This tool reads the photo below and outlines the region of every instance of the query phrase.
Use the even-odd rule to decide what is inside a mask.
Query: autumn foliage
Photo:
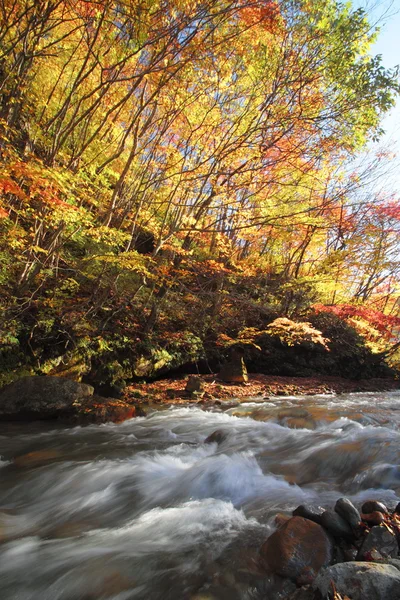
[[[379,137],[381,116],[393,105],[398,86],[396,70],[384,70],[378,58],[367,53],[375,35],[363,11],[333,1],[278,0],[136,0],[92,2],[85,0],[5,0],[0,7],[0,256],[2,371],[13,377],[21,371],[89,374],[98,381],[123,381],[204,358],[222,335],[234,340],[245,327],[264,331],[276,317],[303,321],[312,304],[319,303],[344,319],[362,317],[393,343],[398,333],[398,239],[400,221],[397,197],[368,191],[368,175],[378,172],[387,157],[379,154],[365,166],[352,162],[370,140]]]

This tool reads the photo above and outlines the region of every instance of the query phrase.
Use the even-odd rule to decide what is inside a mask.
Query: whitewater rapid
[[[267,584],[257,567],[258,548],[273,530],[276,512],[290,513],[297,505],[306,503],[332,507],[338,497],[345,495],[357,505],[367,498],[377,498],[392,506],[400,500],[400,392],[331,396],[295,397],[245,403],[236,408],[206,412],[198,408],[172,408],[120,424],[69,428],[46,424],[2,424],[0,443],[0,585],[2,600],[189,600],[203,598],[248,600],[265,598]],[[220,442],[204,443],[208,436],[218,429]],[[36,460],[20,460],[29,453]]]

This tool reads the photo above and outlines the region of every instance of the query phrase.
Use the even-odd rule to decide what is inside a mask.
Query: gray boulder
[[[359,562],[348,562],[346,563],[340,563],[321,570],[317,577],[313,583],[314,590],[318,590],[324,598],[330,592],[332,592],[332,581],[338,593],[346,595],[353,600],[394,600],[400,598],[400,573],[394,566],[386,564]]]
[[[59,377],[43,376],[33,376],[20,379],[8,385],[0,390],[0,420],[22,420],[45,419],[53,418],[67,413],[74,412],[75,404],[92,396],[95,390],[92,386]]]
[[[373,526],[365,538],[357,556],[357,560],[379,560],[387,558],[394,558],[398,557],[399,551],[397,540],[395,535],[382,526]]]

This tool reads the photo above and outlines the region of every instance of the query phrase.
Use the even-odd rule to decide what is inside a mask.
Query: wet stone
[[[349,538],[353,536],[353,533],[351,528],[347,521],[338,514],[332,511],[325,511],[321,517],[321,525],[330,533],[335,537],[339,537]]]
[[[384,527],[373,526],[365,538],[357,556],[357,560],[369,560],[376,561],[385,558],[394,558],[398,557],[399,551],[397,540],[395,536]]]
[[[325,510],[321,507],[316,507],[309,505],[301,505],[295,509],[291,515],[296,516],[302,517],[321,525],[321,517]]]
[[[367,514],[373,513],[377,511],[381,513],[388,514],[388,510],[386,506],[382,503],[378,501],[374,500],[368,500],[362,505],[361,510],[362,513]]]
[[[378,511],[376,511],[369,514],[366,514],[362,513],[361,515],[361,519],[369,525],[376,526],[374,525],[379,525],[384,522],[384,514]]]
[[[204,443],[215,443],[219,444],[221,443],[227,438],[228,434],[222,430],[217,430],[210,434],[204,441]]]
[[[339,514],[342,518],[346,520],[349,525],[354,529],[360,525],[361,520],[360,513],[352,503],[351,501],[346,498],[340,498],[336,503],[334,508],[335,512]]]
[[[49,462],[60,457],[60,453],[54,449],[48,449],[46,450],[40,450],[34,451],[15,457],[13,463],[18,467],[35,467]]]
[[[267,571],[272,572],[295,581],[307,579],[307,583],[314,579],[321,567],[325,566],[331,562],[333,553],[332,544],[327,534],[321,526],[309,520],[297,516],[292,518],[278,530],[271,535],[262,546],[260,550],[261,560]]]
[[[390,565],[373,563],[359,562],[348,562],[346,563],[339,563],[321,571],[313,584],[313,588],[319,591],[323,598],[328,597],[328,593],[332,593],[332,581],[338,593],[344,596],[345,595],[353,600],[395,600],[400,598],[400,572],[394,567]]]

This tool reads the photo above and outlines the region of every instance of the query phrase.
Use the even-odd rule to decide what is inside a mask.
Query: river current
[[[331,508],[339,497],[346,496],[358,506],[366,499],[377,498],[392,508],[400,499],[400,392],[328,396],[275,398],[271,400],[248,402],[225,411],[223,406],[207,412],[197,408],[171,408],[120,424],[68,428],[50,424],[0,424],[0,598],[6,600],[257,600],[280,598],[257,565],[258,549],[273,530],[277,512],[289,513],[302,502]],[[218,429],[220,442],[204,443],[207,437]]]

